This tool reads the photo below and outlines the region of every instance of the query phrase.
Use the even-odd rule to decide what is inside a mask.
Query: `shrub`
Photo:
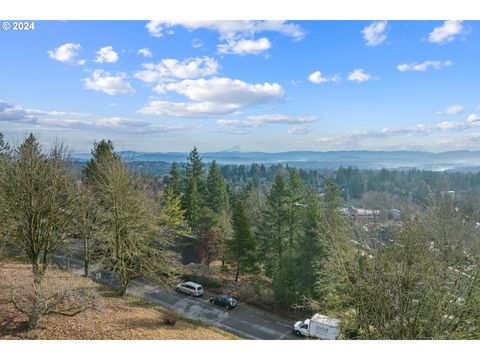
[[[172,313],[168,313],[163,316],[163,324],[169,326],[174,326],[178,320],[178,316],[177,315]]]
[[[191,273],[189,274],[185,274],[181,276],[184,281],[192,281],[201,284],[205,287],[212,289],[217,289],[221,287],[221,282],[216,279],[215,279],[200,275],[196,275]]]

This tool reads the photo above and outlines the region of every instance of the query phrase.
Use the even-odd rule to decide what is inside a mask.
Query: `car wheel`
[[[294,332],[295,335],[300,336],[300,331],[296,330]]]
[[[212,300],[209,301],[211,302],[209,303],[214,304],[214,301]]]
[[[180,292],[180,289],[179,288],[175,288],[176,293],[177,292]]]
[[[228,311],[229,309],[230,311],[231,307],[230,305],[226,305],[225,307]]]

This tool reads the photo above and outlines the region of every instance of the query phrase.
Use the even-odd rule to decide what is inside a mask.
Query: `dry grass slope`
[[[130,297],[123,299],[118,297],[109,289],[92,282],[103,296],[103,306],[101,311],[89,310],[74,317],[68,317],[52,314],[46,316],[42,319],[39,330],[27,331],[24,324],[26,317],[15,309],[12,305],[4,302],[9,300],[9,291],[1,288],[1,285],[13,281],[17,283],[28,283],[29,265],[9,262],[0,266],[0,339],[88,339],[92,340],[105,339],[172,340],[225,340],[239,339],[236,336],[212,327],[207,326],[195,321],[179,318],[175,325],[164,325],[164,318],[172,315],[168,310],[156,305]],[[59,270],[50,270],[63,277],[67,276],[76,277],[76,275],[66,273]]]

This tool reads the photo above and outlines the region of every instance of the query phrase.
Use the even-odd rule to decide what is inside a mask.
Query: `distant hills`
[[[253,163],[274,164],[287,164],[298,168],[309,169],[336,169],[342,166],[355,166],[361,169],[379,169],[383,168],[394,169],[409,169],[413,168],[437,171],[480,171],[480,151],[472,151],[464,150],[435,153],[420,151],[329,151],[325,152],[313,151],[294,151],[273,153],[261,152],[240,152],[238,146],[226,151],[201,153],[203,159],[207,162],[214,160],[221,164],[241,164],[248,165]],[[163,162],[167,163],[178,162],[185,162],[189,153],[179,152],[145,152],[123,151],[118,153],[126,160],[134,162]],[[90,158],[90,154],[80,153],[72,157],[79,161],[85,161]]]

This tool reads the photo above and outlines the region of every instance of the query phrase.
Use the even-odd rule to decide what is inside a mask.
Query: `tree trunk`
[[[84,241],[84,272],[83,276],[88,278],[89,274],[90,254],[90,247],[89,240],[85,238]]]
[[[120,287],[119,292],[119,293],[121,297],[125,297],[126,293],[127,286],[126,286],[122,284]]]
[[[35,299],[31,311],[28,316],[28,323],[27,325],[29,330],[33,330],[38,328],[40,322],[40,318],[42,314],[42,312],[40,308],[40,303],[38,299]]]
[[[119,292],[120,296],[125,297],[128,284],[129,281],[127,275],[125,267],[127,265],[123,264],[120,270],[120,287]]]
[[[41,291],[40,287],[43,279],[43,272],[36,263],[33,267],[33,285],[32,283],[34,293],[34,297],[32,306],[31,310],[28,314],[28,323],[27,325],[29,330],[33,330],[39,327],[40,319],[43,314],[42,308]]]
[[[237,261],[237,266],[236,275],[235,282],[239,282],[238,281],[240,266],[240,261]]]

